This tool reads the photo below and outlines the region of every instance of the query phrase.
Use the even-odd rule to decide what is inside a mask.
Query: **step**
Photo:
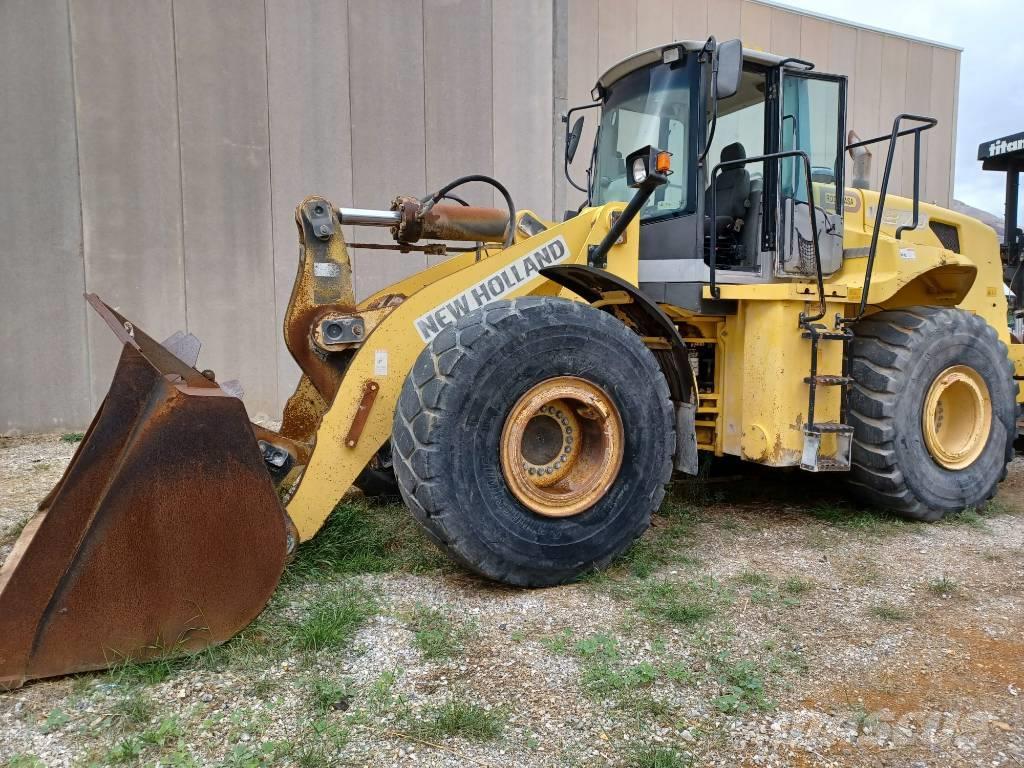
[[[806,426],[804,431],[808,434],[824,434],[829,433],[847,435],[853,434],[854,430],[851,425],[835,422],[818,422]]]
[[[812,377],[810,376],[804,378],[804,383],[810,384],[813,381],[816,385],[827,386],[844,386],[852,383],[852,378],[847,376],[831,375],[817,375]]]
[[[813,332],[805,330],[801,335],[804,339],[811,339],[816,337],[820,340],[836,340],[845,341],[853,338],[853,334],[840,331],[815,331]]]

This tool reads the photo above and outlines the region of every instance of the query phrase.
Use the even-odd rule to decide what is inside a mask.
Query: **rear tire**
[[[935,521],[950,513],[981,505],[995,494],[998,483],[1006,476],[1006,465],[1012,460],[1017,406],[1013,371],[1006,349],[993,328],[980,317],[957,309],[917,306],[903,310],[881,312],[856,323],[850,354],[850,373],[854,380],[849,399],[849,419],[854,428],[853,465],[850,481],[853,492],[864,501],[914,520]],[[950,373],[961,378],[962,401],[951,398],[944,408],[936,404]],[[956,418],[964,422],[958,436],[941,440],[935,434],[944,421]],[[964,403],[954,409],[949,404]]]
[[[518,586],[545,586],[563,583],[606,564],[627,548],[648,527],[651,513],[659,507],[671,474],[675,439],[673,413],[667,383],[655,359],[639,337],[611,315],[583,304],[560,299],[530,297],[496,302],[468,314],[437,336],[421,353],[404,384],[396,410],[393,432],[394,464],[403,499],[434,541],[456,561],[484,576]],[[517,472],[501,461],[515,443],[507,438],[507,426],[539,385],[564,378],[605,394],[621,420],[620,463],[607,488],[589,507],[563,517],[539,513],[522,501],[523,493],[505,474]],[[568,416],[569,421],[592,419],[594,412],[583,408]],[[578,444],[586,445],[587,426],[575,432]]]

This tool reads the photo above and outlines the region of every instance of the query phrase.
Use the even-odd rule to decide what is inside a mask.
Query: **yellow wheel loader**
[[[566,169],[580,144],[582,110],[595,110],[599,125],[585,182],[572,180],[588,201],[557,223],[516,207],[504,186],[485,176],[464,177],[423,198],[397,196],[388,210],[350,209],[310,196],[295,210],[301,253],[283,336],[303,374],[277,432],[249,423],[235,387],[196,367],[197,340],[179,333],[161,344],[93,295],[87,298],[124,345],[112,386],[62,480],[42,502],[0,572],[0,681],[4,686],[224,642],[261,612],[295,547],[313,537],[354,482],[375,493],[394,486],[435,544],[473,572],[516,586],[555,585],[607,564],[641,536],[675,471],[695,473],[700,453],[813,472],[834,472],[863,501],[918,520],[934,520],[991,498],[1012,457],[1024,364],[1024,344],[1010,340],[997,236],[986,225],[918,200],[921,137],[934,119],[899,115],[888,135],[864,141],[847,139],[845,77],[818,73],[809,62],[743,50],[738,39],[662,45],[619,62],[598,80],[591,103],[567,114]],[[451,257],[356,303],[343,225],[389,227],[397,249]],[[897,140],[913,148],[913,196],[901,199],[887,194]],[[491,183],[505,203],[501,210],[462,205],[453,190],[468,182]],[[875,143],[888,150],[879,192],[863,189],[863,161]],[[845,184],[845,153],[853,153],[856,178]]]

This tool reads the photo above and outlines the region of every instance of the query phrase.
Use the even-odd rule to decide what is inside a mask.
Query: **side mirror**
[[[584,123],[584,116],[578,116],[567,136],[565,154],[567,164],[572,162],[580,142]]]
[[[717,74],[715,82],[715,96],[719,99],[724,99],[734,95],[738,91],[742,70],[742,42],[738,38],[719,43],[716,50],[717,64]]]

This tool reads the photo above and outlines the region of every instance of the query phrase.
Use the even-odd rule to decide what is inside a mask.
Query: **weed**
[[[933,594],[946,597],[950,596],[954,596],[960,593],[960,585],[953,579],[944,575],[930,581],[928,587]]]
[[[189,664],[191,656],[181,656],[173,657],[169,655],[151,660],[143,661],[125,657],[109,669],[106,674],[109,681],[119,686],[126,687],[154,685],[165,681]]]
[[[654,619],[662,619],[678,624],[689,625],[699,623],[713,616],[715,612],[715,603],[721,595],[718,585],[710,579],[700,582],[692,582],[682,585],[666,582],[657,582],[641,588],[638,595],[637,603],[640,613]]]
[[[574,635],[572,628],[566,628],[556,635],[547,637],[541,639],[541,643],[549,650],[556,653],[564,653],[569,647]]]
[[[824,503],[809,508],[808,513],[813,517],[831,526],[876,535],[890,534],[902,529],[905,524],[904,520],[889,513],[878,510],[868,509],[857,509],[851,508],[844,504],[830,504]]]
[[[155,727],[144,731],[141,735],[141,740],[147,744],[162,747],[172,740],[175,740],[183,734],[177,717],[171,717],[163,718]]]
[[[77,432],[72,432],[68,433],[61,434],[61,441],[68,443],[76,443],[80,442],[84,439],[85,433]]]
[[[626,764],[629,768],[686,768],[693,763],[682,754],[672,749],[661,747],[645,747],[636,751],[627,759]]]
[[[872,615],[880,619],[888,621],[905,621],[912,618],[912,614],[907,610],[888,602],[881,602],[871,607],[870,611]]]
[[[743,585],[755,587],[767,587],[773,584],[771,577],[767,574],[761,572],[751,571],[744,571],[736,576],[736,581]]]
[[[110,749],[104,759],[108,765],[115,765],[134,762],[141,756],[144,746],[141,740],[138,737],[131,736],[123,738],[119,741]]]
[[[285,629],[292,645],[302,650],[317,652],[326,649],[342,649],[347,647],[356,632],[368,618],[377,611],[376,604],[362,588],[346,585],[331,590],[311,603],[301,620],[288,624]]]
[[[464,643],[473,632],[468,626],[454,623],[446,612],[418,604],[413,613],[409,625],[415,634],[415,644],[425,659],[447,659],[462,653],[464,649]]]
[[[798,595],[806,593],[814,588],[813,583],[802,579],[798,577],[789,577],[781,583],[781,590],[785,593],[791,595]]]
[[[306,583],[334,575],[401,570],[417,572],[450,568],[445,557],[428,540],[416,521],[400,505],[374,503],[367,500],[345,500],[337,505],[316,537],[301,546],[286,572],[285,579],[288,583]]]
[[[764,693],[764,681],[753,662],[746,660],[731,662],[725,654],[721,654],[715,659],[719,672],[719,679],[723,692],[714,701],[716,708],[726,714],[736,714],[746,712],[753,708],[760,709],[769,709],[773,706]]]
[[[14,754],[4,764],[5,768],[46,768],[45,763],[39,758],[31,754]]]
[[[60,729],[70,721],[70,717],[58,708],[54,708],[48,714],[43,724],[41,729],[44,734],[48,734]]]
[[[862,704],[858,704],[854,709],[852,713],[852,719],[856,727],[858,736],[863,735],[865,731],[874,726],[878,721],[878,716],[867,711]]]
[[[346,682],[339,682],[323,677],[319,677],[312,680],[307,689],[308,696],[312,707],[318,714],[324,714],[334,709],[347,709],[351,694]]]
[[[0,536],[0,546],[6,546],[15,543],[19,537],[32,516],[28,515],[7,527]]]
[[[236,745],[225,757],[223,765],[229,768],[263,768],[267,766],[277,765],[287,750],[282,750],[282,745],[274,742],[267,742],[257,745]]]
[[[504,731],[505,719],[501,712],[486,709],[475,704],[452,700],[434,712],[432,718],[416,726],[413,735],[429,738],[459,737],[474,741],[487,741],[495,739]]]
[[[120,718],[130,723],[139,724],[149,721],[154,711],[153,702],[140,690],[130,690],[127,695],[115,704],[114,713]]]
[[[963,525],[980,530],[988,530],[988,523],[983,512],[979,511],[977,508],[969,507],[957,513],[946,515],[943,519],[943,524],[956,525]]]

